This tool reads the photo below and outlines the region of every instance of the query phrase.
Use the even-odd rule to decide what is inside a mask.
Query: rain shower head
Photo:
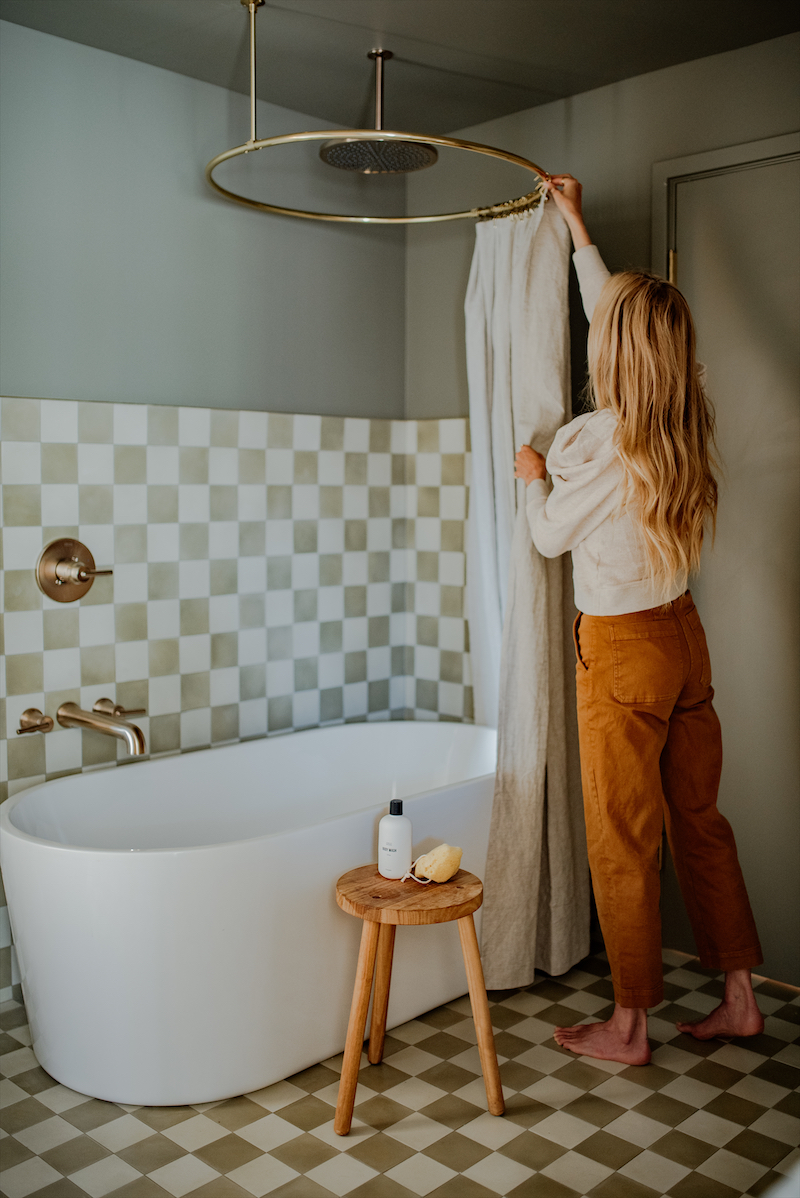
[[[429,167],[437,161],[438,155],[434,147],[411,141],[367,140],[350,138],[325,142],[319,152],[324,162],[340,169],[368,174],[408,173]]]
[[[400,140],[352,138],[330,140],[324,143],[319,152],[321,158],[328,164],[339,169],[366,174],[387,174],[408,173],[424,169],[435,164],[439,155],[434,147],[420,142]],[[374,49],[367,56],[375,61],[375,130],[383,130],[383,61],[394,56],[390,50]]]

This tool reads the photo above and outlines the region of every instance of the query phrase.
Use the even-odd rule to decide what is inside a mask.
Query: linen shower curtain
[[[472,461],[467,553],[467,602],[476,722],[498,726],[498,762],[487,864],[482,922],[482,958],[488,989],[501,989],[531,984],[536,967],[553,974],[563,973],[589,952],[589,883],[582,812],[570,799],[567,781],[567,713],[565,703],[562,562],[542,558],[532,543],[525,510],[525,484],[513,478],[515,449],[526,442],[545,455],[557,430],[570,416],[568,285],[570,238],[567,227],[551,202],[523,214],[479,223],[465,305]]]

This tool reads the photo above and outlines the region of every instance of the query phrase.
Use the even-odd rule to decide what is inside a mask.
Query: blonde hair
[[[616,443],[625,473],[625,486],[620,505],[631,513],[641,532],[649,579],[656,593],[665,597],[677,587],[686,587],[689,575],[698,569],[706,521],[715,528],[718,492],[714,472],[714,413],[698,377],[693,320],[686,300],[674,286],[659,277],[641,272],[627,271],[613,275],[604,286],[591,321],[588,343],[590,401],[596,409],[609,408],[618,416]]]

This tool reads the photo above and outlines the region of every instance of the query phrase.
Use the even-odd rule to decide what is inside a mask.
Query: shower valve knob
[[[90,569],[81,562],[61,560],[55,567],[55,577],[62,583],[84,583],[91,578],[113,574],[112,570],[102,570]]]
[[[47,597],[63,603],[71,602],[83,597],[91,587],[95,577],[111,575],[112,569],[98,570],[95,566],[94,558],[88,548],[78,541],[68,538],[62,538],[48,544],[43,550],[37,563],[35,574],[38,587]]]
[[[22,714],[20,718],[20,726],[16,731],[17,735],[23,735],[33,733],[46,733],[53,730],[54,724],[52,717],[46,716],[38,709],[34,708],[28,708]]]

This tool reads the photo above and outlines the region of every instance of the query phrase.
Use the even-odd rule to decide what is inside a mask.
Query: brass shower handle
[[[99,570],[88,567],[80,561],[62,560],[55,565],[55,576],[61,583],[84,583],[93,577],[112,575],[113,569]]]
[[[71,538],[60,538],[45,546],[36,565],[35,576],[38,587],[47,597],[61,603],[68,603],[80,599],[87,593],[96,577],[112,575],[112,569],[101,570],[96,568],[93,556],[86,546]]]
[[[20,726],[16,731],[16,735],[21,735],[33,733],[46,733],[53,730],[54,724],[52,717],[46,716],[38,709],[34,708],[28,708],[22,714],[20,718]]]
[[[93,712],[124,719],[128,717],[146,715],[146,709],[126,709],[107,698],[101,698],[93,704]]]

